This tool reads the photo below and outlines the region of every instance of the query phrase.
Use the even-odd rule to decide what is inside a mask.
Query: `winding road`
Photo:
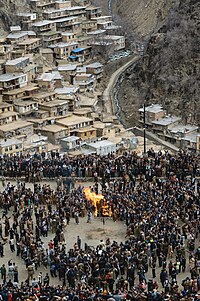
[[[115,109],[117,106],[117,111],[120,110],[119,104],[115,102],[114,95],[115,97],[115,93],[114,91],[120,76],[133,64],[137,62],[140,58],[140,56],[135,56],[132,58],[125,64],[114,72],[111,76],[107,86],[103,93],[103,102],[107,113],[113,114],[117,114],[118,112],[117,113]]]

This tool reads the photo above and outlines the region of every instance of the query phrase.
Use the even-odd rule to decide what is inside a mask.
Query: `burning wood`
[[[92,204],[94,208],[94,216],[96,217],[97,215],[104,216],[112,216],[111,211],[107,203],[107,202],[102,194],[97,194],[94,192],[89,188],[85,188],[84,187],[83,192],[87,200],[91,201]]]

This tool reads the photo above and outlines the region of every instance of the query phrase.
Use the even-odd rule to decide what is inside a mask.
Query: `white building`
[[[83,146],[83,152],[86,153],[94,153],[98,155],[107,155],[114,152],[115,153],[117,149],[116,148],[116,144],[108,140],[102,140],[100,141],[95,142],[91,143],[88,143],[84,145]]]

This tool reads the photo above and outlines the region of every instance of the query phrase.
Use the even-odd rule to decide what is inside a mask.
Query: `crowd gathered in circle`
[[[168,151],[155,153],[151,148],[146,156],[140,157],[135,153],[125,153],[121,155],[111,154],[106,156],[90,155],[82,157],[71,157],[57,153],[20,156],[0,157],[0,172],[3,188],[0,194],[0,207],[2,211],[0,222],[0,252],[1,272],[0,301],[42,300],[47,301],[51,300],[94,301],[107,300],[111,301],[126,300],[155,300],[159,301],[176,300],[200,300],[200,242],[200,203],[199,192],[200,156],[182,151],[172,155]],[[122,221],[126,227],[126,236],[122,242],[113,241],[112,236],[103,241],[102,239],[96,247],[83,244],[80,234],[76,237],[73,246],[68,246],[65,237],[69,223],[79,224],[81,219],[88,223],[95,224],[94,207],[91,201],[86,199],[82,184],[76,185],[76,177],[83,180],[91,177],[94,183],[90,188],[97,194],[101,193],[105,199],[113,222]],[[14,257],[20,258],[26,272],[24,281],[20,282],[19,269],[14,259],[4,263],[5,244],[9,244],[9,248]],[[40,181],[44,179],[56,179],[57,186],[54,190],[50,184],[44,184]],[[53,233],[53,237],[46,246],[42,240]],[[97,217],[104,221],[100,203]],[[16,178],[16,185],[11,184],[10,178]],[[28,188],[27,182],[33,182],[33,189]],[[45,272],[37,272],[42,265]],[[52,285],[52,279],[56,280],[58,284]]]

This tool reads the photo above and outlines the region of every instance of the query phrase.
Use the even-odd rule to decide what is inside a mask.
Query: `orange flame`
[[[109,209],[106,201],[103,195],[101,194],[97,194],[94,192],[89,188],[85,188],[84,187],[83,192],[87,200],[91,202],[94,207],[94,216],[97,216],[98,212],[98,207],[99,209],[102,199],[103,201],[103,205],[101,207],[102,211],[102,215],[105,216],[111,216],[111,213]]]

